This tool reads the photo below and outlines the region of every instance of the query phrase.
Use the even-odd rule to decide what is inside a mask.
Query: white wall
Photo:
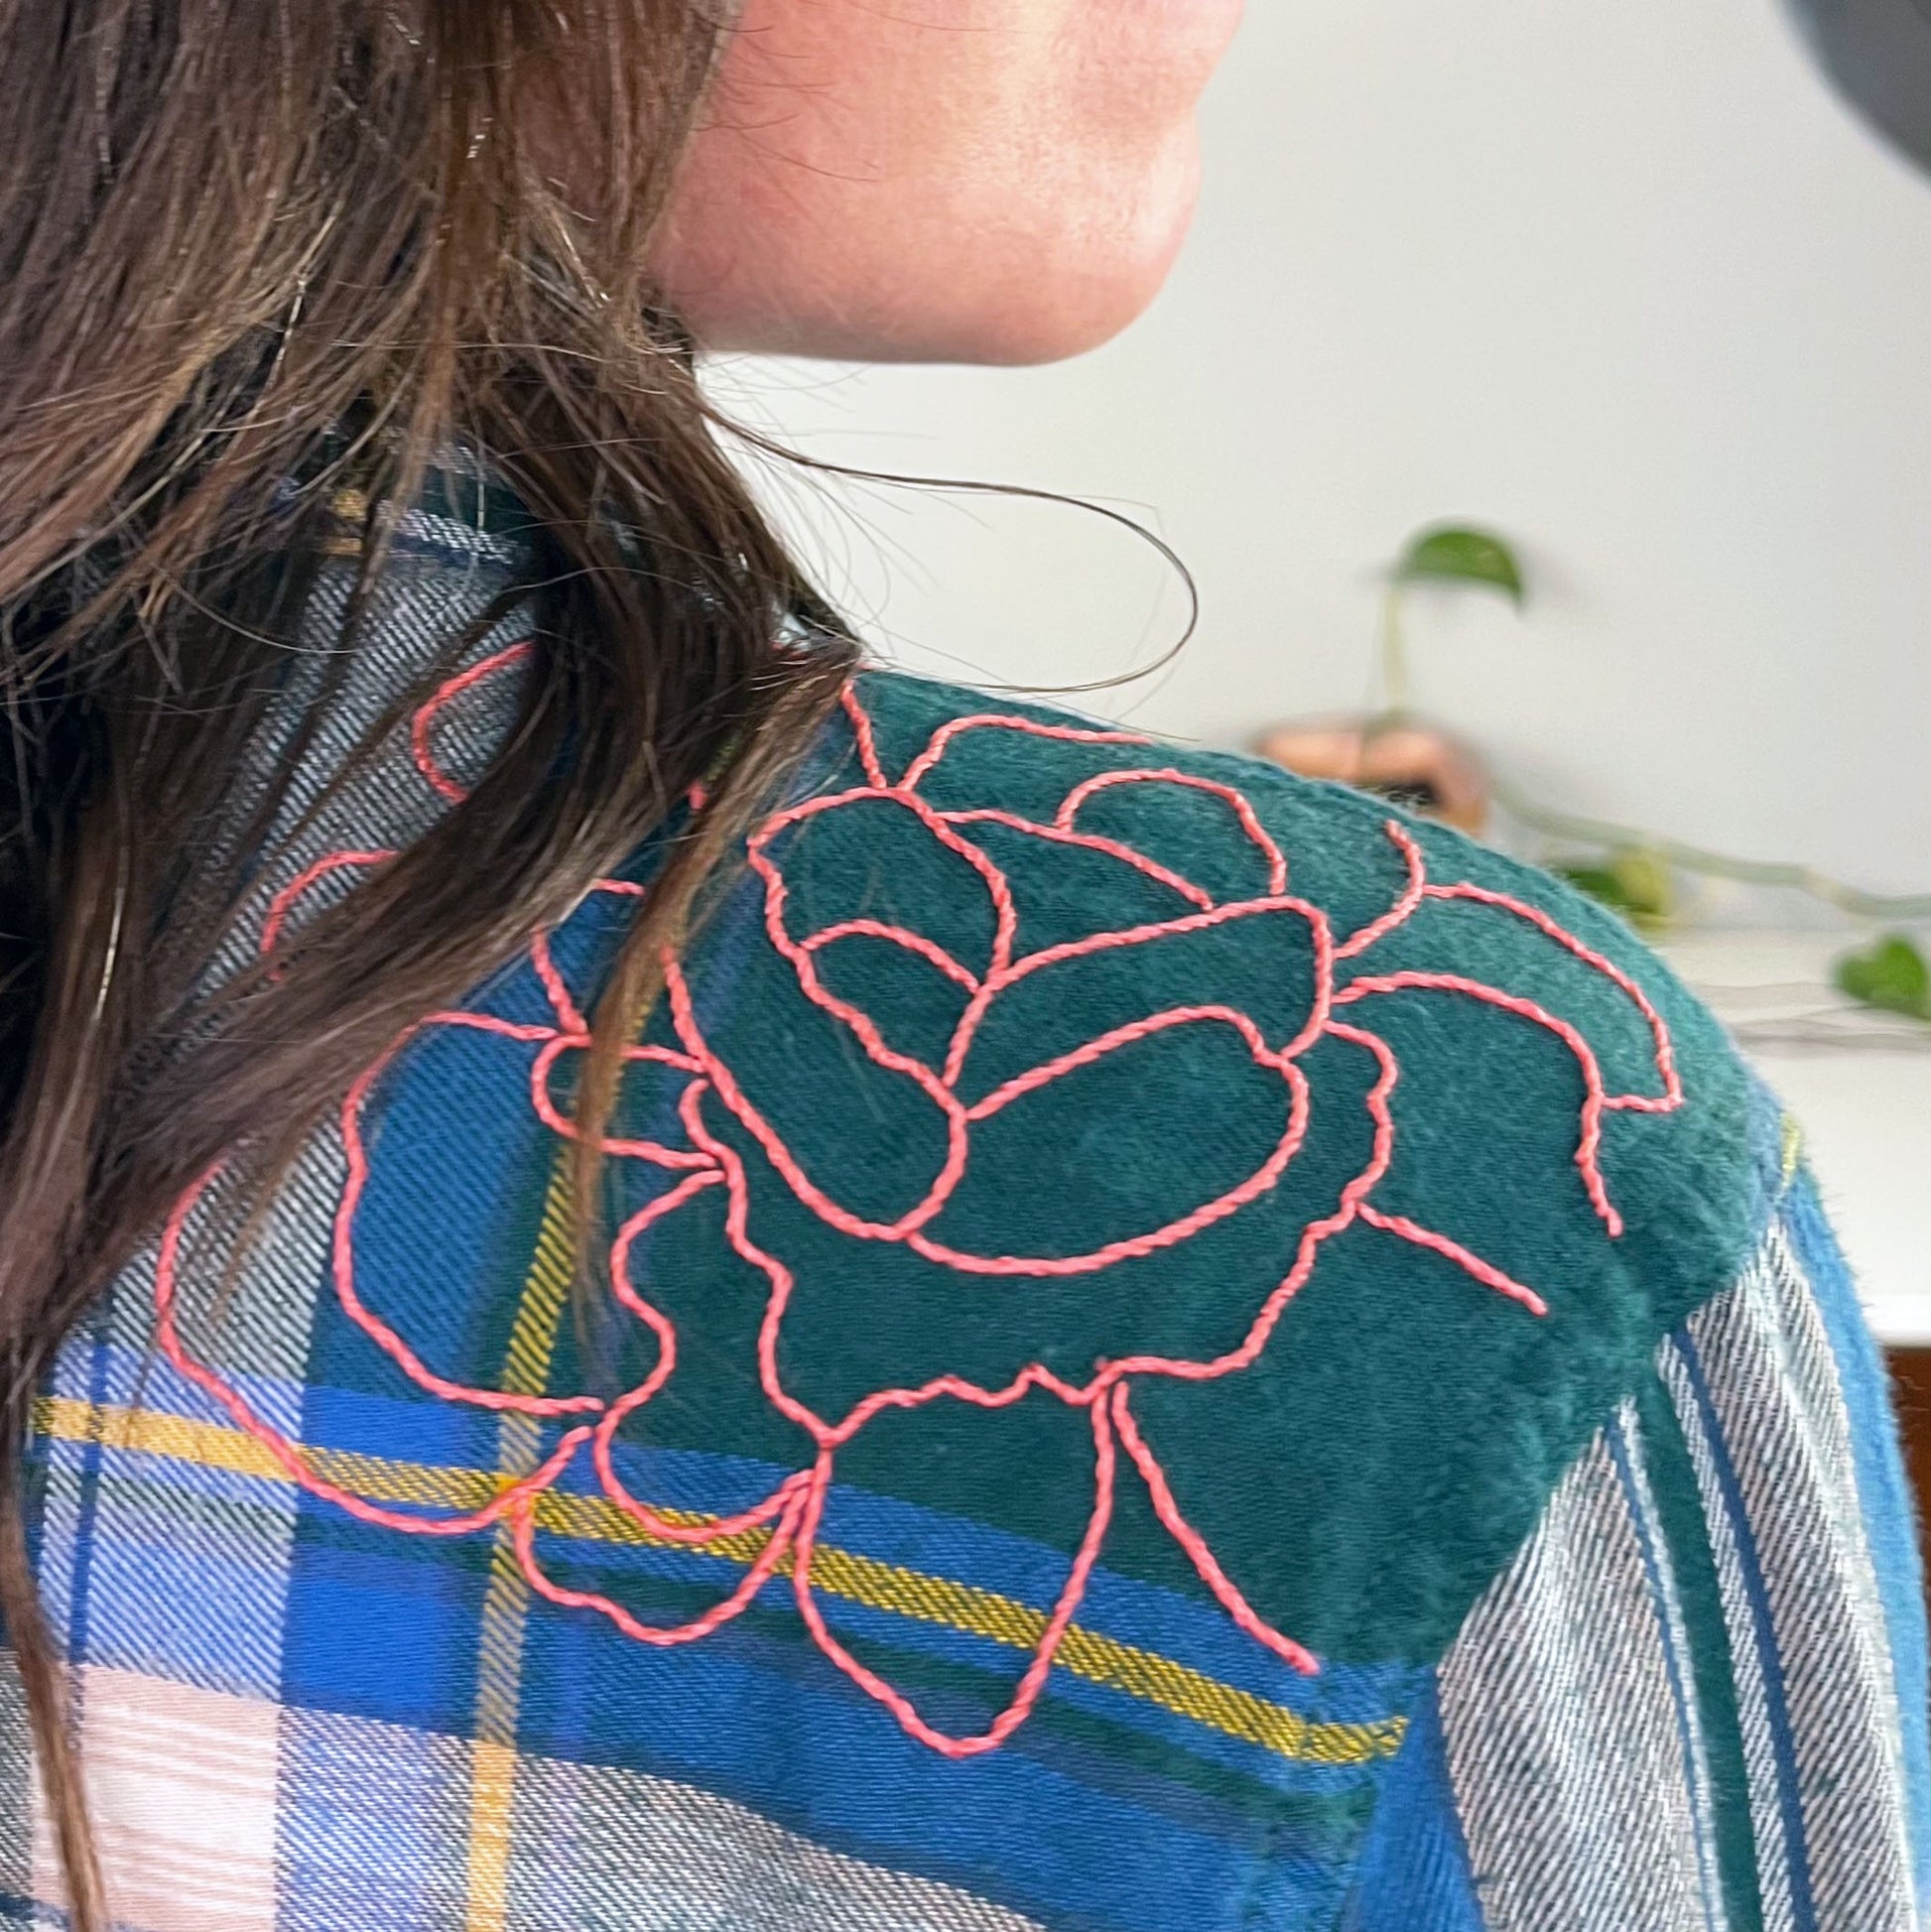
[[[1250,0],[1248,25],[1208,105],[1209,194],[1182,268],[1153,314],[1111,348],[1060,369],[852,371],[761,363],[719,372],[722,393],[819,453],[876,466],[1043,484],[1144,509],[1190,561],[1206,597],[1202,634],[1159,680],[1082,701],[1181,735],[1236,744],[1272,716],[1356,703],[1365,678],[1375,565],[1418,523],[1444,514],[1491,520],[1525,546],[1539,591],[1527,621],[1474,602],[1417,614],[1422,694],[1557,802],[1636,819],[1742,852],[1808,858],[1881,889],[1931,886],[1931,191],[1861,132],[1813,73],[1772,0]],[[1069,510],[889,492],[856,492],[842,520],[809,514],[837,589],[915,664],[1034,685],[1111,676],[1145,660],[1180,620],[1180,601],[1130,540]]]

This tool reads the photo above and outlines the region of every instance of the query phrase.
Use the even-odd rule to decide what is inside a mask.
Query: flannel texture
[[[1706,1017],[1617,924],[1542,877],[1345,792],[915,680],[867,673],[747,847],[745,870],[631,1049],[608,1151],[618,1196],[597,1307],[571,1309],[569,1151],[587,1012],[657,857],[652,850],[368,1070],[303,1156],[233,1280],[234,1185],[220,1172],[190,1193],[63,1355],[40,1409],[35,1546],[45,1602],[67,1658],[119,1922],[149,1932],[1210,1932],[1216,1928],[1905,1932],[1930,1891],[1924,1632],[1910,1517],[1881,1373],[1789,1133]],[[377,614],[216,972],[285,935],[458,804],[514,712],[529,621],[510,616],[399,729],[391,758],[299,821],[356,735],[529,564],[510,506],[456,472],[414,513]],[[0,1677],[0,1923],[59,1924],[60,1883],[35,1795],[17,1691]],[[339,620],[347,559],[311,613],[319,655]],[[282,729],[310,699],[321,657],[292,674]]]

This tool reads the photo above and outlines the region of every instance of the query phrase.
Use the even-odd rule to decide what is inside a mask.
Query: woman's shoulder
[[[1678,1280],[1685,1295],[1720,1286],[1761,1222],[1778,1158],[1763,1096],[1714,1018],[1622,921],[1549,874],[1366,795],[1239,755],[1189,748],[1060,709],[906,675],[870,672],[853,682],[811,801],[763,835],[768,852],[797,839],[824,882],[842,816],[848,873],[903,908],[906,939],[931,919],[975,924],[973,1047],[1009,999],[1057,1036],[1088,1018],[1113,1052],[1169,1031],[1297,1063],[1341,1042],[1374,1062],[1394,1127],[1386,1186],[1437,1149],[1438,1185],[1454,1196],[1480,1192],[1471,1165],[1504,1169],[1518,1209],[1581,1214],[1606,1239],[1642,1246],[1651,1280]],[[1107,999],[1150,1008],[1124,1020]],[[1466,1211],[1502,1212],[1499,1195]]]
[[[1430,1655],[1528,1531],[1550,1490],[1690,1312],[1737,1281],[1763,1229],[1775,1181],[1776,1123],[1713,1020],[1620,923],[1548,877],[1366,798],[1236,757],[1185,750],[1059,711],[896,675],[860,676],[796,796],[751,836],[746,887],[678,976],[665,1038],[702,1080],[705,1152],[729,1170],[740,1255],[782,1276],[785,1393],[837,1438],[839,1479],[902,1491],[913,1468],[976,1520],[1034,1507],[1016,1471],[966,1446],[1025,1434],[987,1411],[1098,1416],[1146,1477],[1154,1517],[1116,1522],[1109,1548],[1149,1577],[1206,1547],[1275,1624],[1346,1655]],[[929,1459],[909,1456],[909,1433],[943,1439]]]
[[[460,1735],[487,1701],[469,1660],[506,1654],[520,1743],[547,1761],[606,1762],[728,1797],[814,1838],[937,1872],[1003,1871],[1053,1777],[1090,1792],[1095,1826],[1067,1851],[1071,1884],[1112,1885],[1117,1842],[1145,1843],[1144,1880],[1193,1828],[1145,1839],[1145,1817],[1204,1818],[1230,1845],[1252,1831],[1248,1778],[1315,1803],[1307,1831],[1351,1845],[1433,1665],[1674,1330],[1740,1271],[1767,1202],[1748,1082],[1711,1021],[1627,932],[1548,879],[1368,800],[1253,764],[909,678],[864,674],[760,824],[622,1065],[583,1306],[573,1320],[577,1103],[602,975],[648,882],[647,857],[371,1067],[303,1155],[252,1247],[213,1181],[191,1194],[58,1367],[44,1432],[139,1498],[131,1516],[64,1515],[50,1534],[141,1550],[141,1585],[89,1598],[96,1660],[201,1683],[206,1563],[155,1564],[187,1497],[231,1479],[297,1526],[262,1559],[264,1696]],[[442,1664],[412,1673],[432,1565]],[[418,747],[451,759],[454,710]]]

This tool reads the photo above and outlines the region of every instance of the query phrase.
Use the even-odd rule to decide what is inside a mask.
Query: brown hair
[[[406,1022],[458,995],[628,851],[707,774],[711,803],[674,847],[604,997],[579,1110],[608,1114],[625,1029],[652,997],[661,951],[686,933],[706,879],[834,700],[852,656],[721,452],[681,335],[646,283],[647,246],[725,31],[704,0],[0,0],[0,1603],[17,1656],[79,1928],[106,1923],[57,1661],[39,1610],[24,1538],[23,1446],[51,1353],[180,1192],[215,1158],[246,1143],[264,1190],[329,1101]],[[536,582],[537,650],[518,724],[473,796],[262,968],[208,993],[200,969],[241,878],[213,861],[207,837],[310,588],[335,497],[352,481],[369,504],[358,581],[341,637],[352,648],[398,521],[438,451],[456,445],[487,459],[535,519]],[[544,172],[545,153],[576,156],[579,206]],[[297,741],[254,821],[265,826],[306,746]],[[590,1202],[597,1135],[585,1134],[577,1199]],[[780,640],[784,613],[819,626],[808,645]],[[499,611],[450,641],[439,677]]]

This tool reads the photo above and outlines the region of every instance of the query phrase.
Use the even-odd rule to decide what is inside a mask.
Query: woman
[[[1880,1375],[1792,1138],[1706,1017],[1618,926],[1547,880],[1339,789],[864,668],[714,449],[691,347],[1024,362],[1075,353],[1128,322],[1162,280],[1194,195],[1193,102],[1233,26],[1222,0],[750,0],[729,27],[690,0],[17,0],[0,12],[0,581],[6,702],[0,1318],[8,1352],[0,1917],[101,1928],[1527,1928],[1911,1927],[1928,1899],[1924,1642],[1910,1517]]]

